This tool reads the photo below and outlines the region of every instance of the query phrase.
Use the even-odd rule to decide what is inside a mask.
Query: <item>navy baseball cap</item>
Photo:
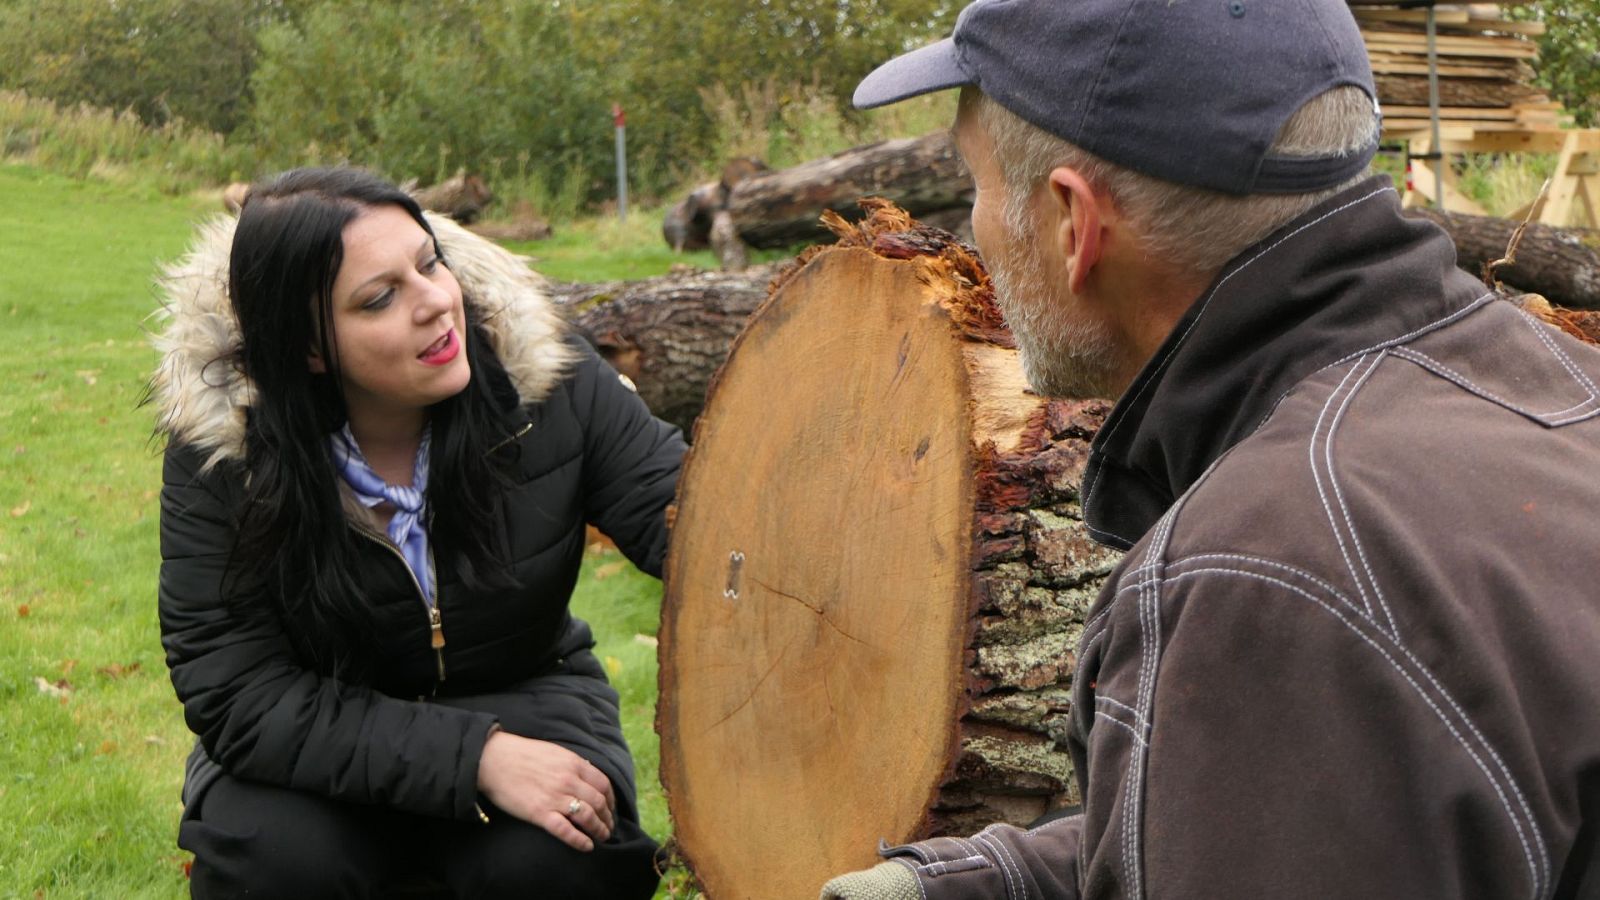
[[[934,91],[971,84],[1020,118],[1103,159],[1157,178],[1234,194],[1305,193],[1334,187],[1363,172],[1377,150],[1377,139],[1353,154],[1317,157],[1274,157],[1267,152],[1283,125],[1306,101],[1345,84],[1362,88],[1377,103],[1370,63],[1359,30],[1344,0],[977,0],[962,11],[950,38],[893,59],[868,75],[856,88],[854,105],[868,109]]]

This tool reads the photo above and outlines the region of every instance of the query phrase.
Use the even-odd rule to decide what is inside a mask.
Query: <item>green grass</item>
[[[8,345],[0,367],[0,610],[0,897],[187,897],[182,854],[175,846],[182,764],[192,741],[166,676],[156,620],[158,443],[151,440],[152,410],[139,404],[147,374],[156,362],[141,323],[156,304],[152,282],[159,262],[180,254],[196,221],[216,209],[213,196],[168,196],[155,189],[72,180],[21,166],[0,164],[0,315]],[[664,839],[669,823],[656,778],[655,649],[635,636],[655,634],[660,586],[612,553],[588,556],[574,606],[602,639],[597,649],[624,698],[624,729],[638,762],[645,826]],[[656,273],[634,258],[621,262],[592,247],[594,274],[573,273],[589,279]]]
[[[529,257],[532,268],[558,281],[591,282],[638,279],[666,273],[675,265],[707,269],[719,268],[715,255],[709,250],[674,253],[661,236],[662,210],[631,209],[626,221],[613,216],[578,220],[556,225],[552,237],[542,241],[508,242],[506,246]],[[793,257],[798,250],[751,250],[751,262]]]

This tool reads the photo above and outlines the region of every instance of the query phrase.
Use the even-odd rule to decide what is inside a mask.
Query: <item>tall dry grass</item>
[[[877,110],[861,112],[841,110],[833,97],[816,83],[784,84],[770,80],[731,88],[716,84],[700,92],[716,136],[713,153],[699,175],[714,175],[726,160],[744,155],[759,158],[776,170],[825,156],[859,145],[894,138],[919,136],[949,127],[955,114],[955,92],[935,93]]]
[[[250,177],[256,164],[251,148],[229,144],[221,135],[177,121],[157,127],[145,125],[130,111],[120,112],[83,105],[65,106],[16,91],[0,91],[0,158],[37,167],[71,177],[147,184],[167,194],[180,194],[197,188]]]

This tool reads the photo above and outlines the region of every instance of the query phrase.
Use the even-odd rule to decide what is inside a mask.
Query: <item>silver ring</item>
[[[573,816],[580,812],[582,808],[582,804],[578,799],[574,798],[569,803],[566,809],[566,815],[569,817]]]

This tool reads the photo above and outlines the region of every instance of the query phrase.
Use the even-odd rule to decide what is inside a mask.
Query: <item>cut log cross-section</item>
[[[660,650],[661,769],[680,851],[712,900],[814,898],[828,876],[873,864],[875,844],[971,830],[994,820],[1023,823],[1076,798],[1064,737],[1074,650],[1087,610],[1118,554],[1093,544],[1078,518],[1077,489],[1090,438],[1108,409],[1102,402],[1047,401],[1029,391],[978,260],[946,233],[914,226],[903,212],[884,205],[857,227],[831,217],[841,244],[807,252],[754,315],[713,384],[681,482],[666,579]]]

